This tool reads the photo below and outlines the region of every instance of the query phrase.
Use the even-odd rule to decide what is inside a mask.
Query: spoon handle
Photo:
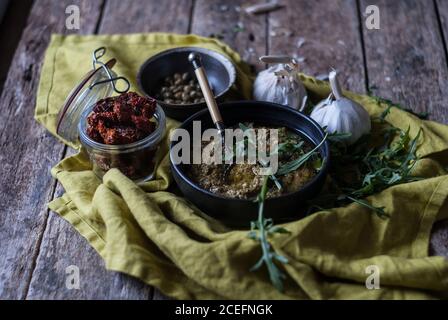
[[[191,52],[188,58],[192,64],[194,68],[195,74],[197,78],[206,103],[214,124],[219,131],[223,131],[225,127],[222,117],[219,110],[208,80],[205,70],[202,65],[201,56],[197,53]]]

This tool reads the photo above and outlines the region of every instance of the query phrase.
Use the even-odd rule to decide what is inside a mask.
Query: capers
[[[172,93],[168,91],[166,91],[161,95],[166,99],[167,99],[171,97],[172,95]]]
[[[182,99],[185,103],[186,102],[190,101],[190,97],[188,93],[186,92],[185,91],[182,95]]]
[[[181,97],[182,99],[182,93],[180,92],[178,92],[174,94],[174,97],[179,100]]]
[[[178,93],[183,91],[183,88],[180,86],[174,86],[173,93]]]
[[[158,95],[157,93],[157,98],[167,103],[172,104],[186,104],[199,103],[204,101],[201,89],[195,78],[191,76],[188,72],[183,73],[175,73],[171,76],[165,77],[163,84],[160,89]]]

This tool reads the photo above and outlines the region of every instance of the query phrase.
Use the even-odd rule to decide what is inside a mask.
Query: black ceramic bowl
[[[165,77],[171,76],[175,73],[190,73],[191,78],[196,79],[192,65],[188,60],[189,53],[196,52],[201,55],[203,64],[216,99],[220,102],[234,83],[236,78],[236,71],[234,66],[230,60],[222,54],[212,50],[196,47],[183,47],[166,50],[150,58],[141,66],[137,76],[137,79],[140,90],[146,95],[150,97],[155,98],[161,87]],[[206,108],[206,103],[180,104],[169,104],[157,99],[158,104],[162,107],[166,115],[169,117],[182,121],[202,109]]]
[[[219,104],[219,108],[225,121],[226,126],[230,127],[236,125],[240,122],[251,122],[287,128],[306,139],[313,145],[319,144],[325,136],[322,128],[313,120],[307,116],[290,108],[273,103],[257,101],[242,101]],[[257,218],[257,203],[251,200],[227,198],[200,188],[187,177],[185,171],[187,164],[174,164],[170,153],[171,167],[175,181],[186,198],[207,214],[231,226],[247,227],[249,223]],[[310,200],[322,189],[327,173],[330,160],[329,145],[327,141],[320,147],[319,152],[324,160],[322,168],[316,176],[301,189],[295,192],[266,200],[265,209],[265,217],[273,218],[276,223],[300,219],[305,215],[305,201]],[[208,110],[202,110],[189,118],[179,127],[188,130],[192,136],[193,121],[201,121],[201,131],[214,127],[213,126]],[[171,148],[178,142],[171,142]]]

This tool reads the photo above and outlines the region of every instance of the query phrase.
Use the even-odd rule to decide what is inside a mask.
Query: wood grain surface
[[[305,59],[301,64],[303,72],[315,76],[329,73],[333,67],[340,72],[339,77],[345,88],[358,92],[365,92],[365,85],[364,64],[356,0],[311,1],[303,0],[281,0],[285,8],[269,14],[269,53],[274,54],[286,54]]]
[[[376,95],[391,99],[416,111],[429,112],[430,118],[448,124],[448,114],[446,106],[446,93],[448,89],[448,71],[443,38],[440,32],[436,10],[432,1],[407,0],[409,1],[361,0],[361,7],[373,4],[380,8],[381,16],[381,25],[380,30],[371,30],[363,29],[369,86]]]
[[[198,34],[204,36],[212,36],[223,41],[233,48],[238,51],[243,59],[252,65],[258,70],[263,69],[264,65],[259,63],[258,58],[267,53],[267,37],[266,30],[267,26],[266,15],[249,15],[245,13],[244,8],[252,4],[259,3],[259,0],[233,0],[229,1],[203,0],[197,0],[194,9],[192,19],[192,33]]]
[[[67,223],[52,212],[48,221],[27,298],[36,298],[47,297],[51,299],[140,299],[165,298],[162,293],[156,292],[150,287],[126,275],[106,271],[102,260],[92,247]],[[146,31],[156,31],[173,30],[173,32],[184,33],[188,32],[190,17],[182,13],[191,11],[192,1],[164,1],[161,5],[159,1],[134,1],[130,8],[127,2],[114,0],[106,3],[101,21],[98,22],[98,33],[132,33]],[[72,264],[80,267],[80,290],[70,290],[65,287],[66,276],[65,269]],[[164,18],[162,25],[157,25],[156,20],[147,18],[155,15],[159,16],[163,14]],[[62,189],[59,185],[55,196],[61,195]],[[122,11],[126,9],[126,15],[121,15]]]
[[[35,101],[42,60],[52,32],[66,33],[65,22],[65,4],[61,1],[44,0],[35,2],[12,62],[0,101],[0,134],[1,156],[0,193],[2,198],[0,204],[0,250],[2,254],[0,261],[0,297],[6,299],[25,298],[27,293],[48,216],[47,202],[52,198],[55,187],[55,183],[50,174],[49,169],[62,158],[64,146],[59,143],[39,125],[33,119]],[[85,13],[80,32],[86,34],[94,32],[97,19],[100,15],[100,3],[91,1],[76,2]]]
[[[137,280],[125,275],[105,270],[103,261],[84,239],[66,222],[56,214],[47,210],[47,203],[64,191],[50,176],[50,168],[64,157],[72,153],[48,134],[33,119],[34,106],[42,61],[51,33],[72,33],[65,29],[65,8],[70,4],[80,5],[82,18],[81,29],[76,33],[87,34],[100,33],[165,32],[192,33],[220,38],[240,53],[258,71],[266,67],[258,62],[258,56],[266,54],[288,54],[298,57],[304,72],[314,75],[320,75],[334,68],[341,72],[341,78],[348,89],[359,92],[370,90],[374,93],[392,99],[417,111],[428,111],[432,120],[448,123],[448,100],[445,96],[448,80],[447,42],[448,32],[448,1],[440,0],[327,0],[323,1],[279,0],[284,7],[274,12],[260,15],[249,15],[244,12],[245,6],[263,1],[223,0],[127,0],[73,1],[35,0],[28,17],[10,65],[0,100],[0,201],[0,299],[168,299],[163,294]],[[435,223],[430,246],[430,253],[448,256],[448,221]],[[364,13],[366,6],[374,4],[380,8],[381,30],[366,30]],[[80,290],[66,289],[66,266],[75,265],[80,268]]]

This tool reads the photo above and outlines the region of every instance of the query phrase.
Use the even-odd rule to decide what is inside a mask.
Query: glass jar
[[[117,168],[124,174],[136,182],[141,182],[149,180],[154,177],[155,163],[155,155],[159,147],[159,144],[165,133],[166,123],[165,115],[161,107],[157,105],[152,121],[156,123],[155,130],[144,138],[132,143],[120,145],[112,145],[100,143],[90,138],[87,134],[87,118],[98,100],[114,96],[117,93],[123,93],[128,90],[118,91],[114,83],[118,80],[123,79],[129,84],[126,79],[119,77],[111,70],[116,61],[112,59],[105,63],[101,63],[96,60],[106,53],[103,47],[94,52],[94,68],[88,72],[78,85],[72,91],[67,98],[59,114],[56,132],[73,146],[79,146],[79,142],[86,150],[93,168],[94,173],[101,178],[110,168]],[[95,56],[96,52],[101,49],[100,56]],[[101,67],[95,68],[96,63]]]
[[[146,181],[153,178],[155,163],[155,154],[159,147],[159,144],[164,135],[166,122],[164,113],[160,106],[157,106],[154,115],[157,125],[155,130],[146,137],[138,141],[129,144],[119,145],[112,145],[99,143],[91,139],[86,133],[87,125],[87,117],[93,108],[92,104],[81,116],[78,128],[80,142],[85,148],[88,154],[93,167],[93,170],[97,176],[102,177],[110,168],[117,168],[125,175],[137,182]]]

